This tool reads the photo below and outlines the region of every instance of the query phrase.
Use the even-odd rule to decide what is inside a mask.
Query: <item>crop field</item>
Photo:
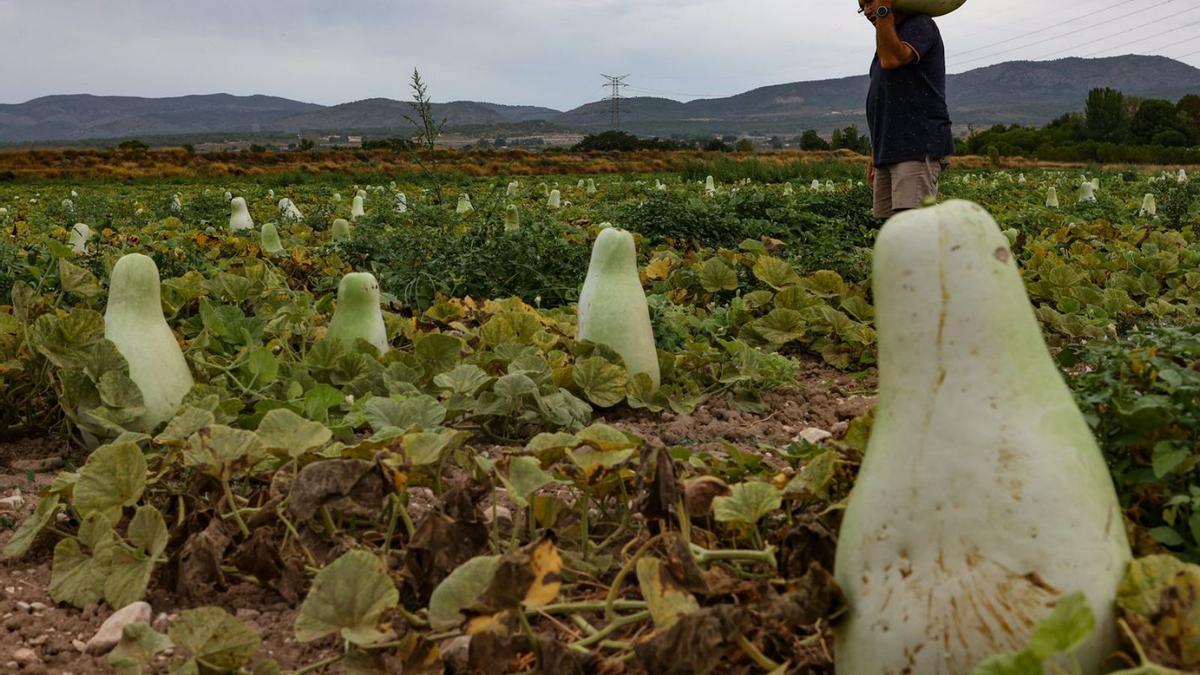
[[[660,173],[451,177],[411,173],[360,184],[336,174],[131,180],[20,180],[0,184],[0,667],[47,673],[833,673],[838,647],[850,647],[867,588],[845,583],[855,544],[838,536],[881,514],[851,500],[855,481],[899,479],[987,504],[989,492],[1033,492],[1039,476],[1020,482],[991,464],[969,474],[931,471],[916,456],[890,471],[863,458],[868,447],[924,447],[902,416],[876,414],[876,402],[923,401],[922,359],[886,355],[899,327],[896,293],[928,269],[896,270],[858,166],[829,160],[787,180],[744,180],[735,163]],[[1031,574],[1045,596],[1018,621],[1025,630],[971,668],[981,674],[1091,673],[1087,652],[1105,644],[1106,673],[1200,672],[1200,180],[1174,171],[1006,170],[951,170],[942,180],[942,200],[971,200],[990,212],[988,259],[1024,282],[1017,311],[998,301],[966,308],[976,334],[942,314],[936,338],[977,335],[985,374],[1014,381],[993,413],[960,405],[965,448],[982,420],[1000,419],[1018,440],[1052,433],[1030,415],[1048,388],[1019,358],[1053,358],[1052,390],[1061,374],[1111,473],[1119,509],[1104,530],[1133,553],[1110,607]],[[1067,560],[1081,577],[1104,552],[1054,524],[1062,513],[1046,508],[1042,536],[1020,550]],[[927,309],[963,293],[992,298],[983,268],[940,269],[942,286],[903,315],[918,329]],[[1066,472],[1063,507],[1103,519],[1105,494],[1066,485],[1096,478],[1083,461]],[[1047,347],[1021,341],[1026,296]],[[122,607],[133,620],[104,644],[96,631]],[[921,559],[919,535],[896,560]]]

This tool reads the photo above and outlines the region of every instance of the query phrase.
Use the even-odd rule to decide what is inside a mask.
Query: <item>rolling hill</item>
[[[405,117],[412,114],[408,103],[379,97],[329,107],[272,97],[217,94],[155,99],[82,95],[49,96],[20,104],[0,105],[0,143],[74,140],[146,136],[252,132],[353,132],[402,133],[411,128]],[[1175,100],[1188,93],[1200,93],[1200,69],[1165,57],[1129,55],[1098,59],[1070,58],[1043,62],[1020,61],[1004,63],[949,76],[947,84],[952,117],[958,129],[996,124],[1043,124],[1064,113],[1080,110],[1090,88],[1111,86],[1129,95]],[[866,125],[862,110],[867,88],[867,76],[765,86],[732,97],[681,102],[662,98],[636,97],[622,100],[622,128],[640,134],[794,134],[811,127],[825,132],[851,124]],[[467,127],[474,129],[542,121],[561,128],[585,131],[608,129],[611,118],[609,102],[599,101],[564,112],[538,106],[515,106],[469,101],[434,104],[434,116],[447,121],[448,128]]]

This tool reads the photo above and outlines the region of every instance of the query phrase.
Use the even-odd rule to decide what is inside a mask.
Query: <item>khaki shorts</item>
[[[876,167],[873,187],[874,195],[874,216],[880,219],[889,218],[898,211],[919,208],[927,196],[937,197],[939,190],[940,176],[948,164],[942,159],[928,159],[924,161],[912,161]]]

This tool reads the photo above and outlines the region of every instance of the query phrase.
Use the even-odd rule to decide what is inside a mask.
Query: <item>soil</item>
[[[604,421],[643,438],[653,447],[689,446],[697,451],[723,453],[722,440],[747,451],[786,446],[799,432],[815,426],[840,438],[850,420],[871,408],[877,380],[874,373],[846,374],[816,362],[805,362],[794,387],[764,395],[765,413],[746,412],[724,398],[707,401],[691,415],[636,413],[616,416]],[[73,674],[112,673],[105,658],[83,654],[80,649],[113,611],[105,605],[80,610],[67,606],[56,606],[48,594],[54,538],[44,536],[27,556],[15,561],[0,556],[0,672]],[[293,638],[293,625],[298,609],[273,590],[248,582],[241,582],[205,597],[203,604],[222,607],[257,629],[262,637],[261,657],[275,659],[287,671],[320,661],[334,653],[332,640],[302,645]],[[21,494],[26,500],[16,511],[0,512],[0,548],[6,544],[14,528],[34,511],[37,491],[49,484],[60,469],[81,465],[86,456],[57,439],[42,438],[0,442],[0,498]],[[181,611],[191,608],[170,589],[153,582],[147,600],[154,610],[154,627],[165,633]],[[18,653],[30,649],[36,658],[28,663],[17,663]],[[165,672],[168,659],[162,657],[157,670]]]

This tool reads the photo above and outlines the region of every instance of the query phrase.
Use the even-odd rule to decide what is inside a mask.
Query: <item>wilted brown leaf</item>
[[[302,522],[309,521],[323,506],[335,513],[367,519],[378,519],[384,511],[383,506],[389,492],[389,484],[380,468],[373,462],[355,459],[317,461],[302,468],[291,487],[288,503],[288,512],[296,520]]]

